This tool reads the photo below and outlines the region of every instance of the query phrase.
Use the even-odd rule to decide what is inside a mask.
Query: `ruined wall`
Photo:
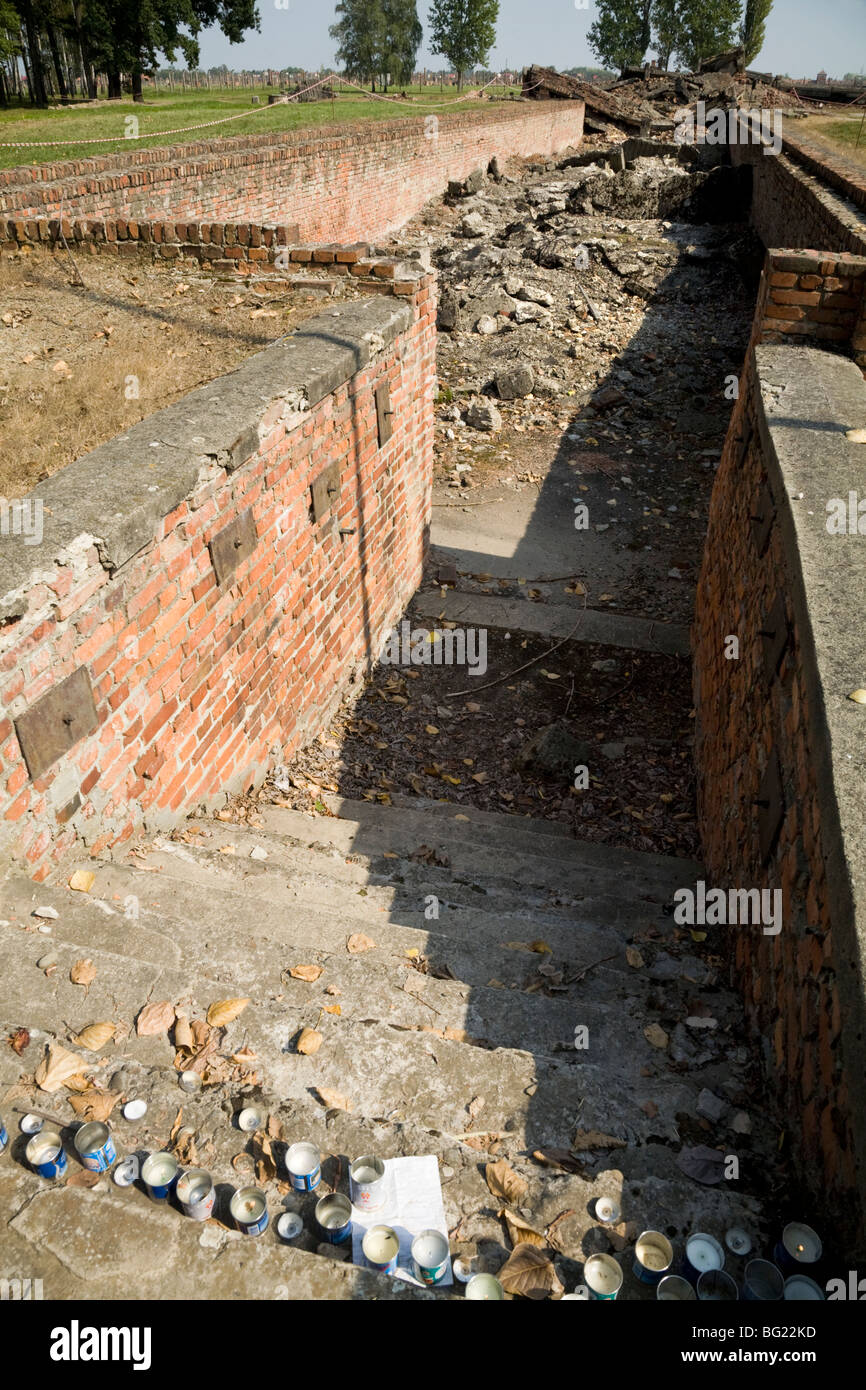
[[[699,813],[707,877],[716,887],[769,888],[783,891],[783,926],[778,935],[764,934],[760,926],[708,928],[719,933],[744,996],[750,1025],[762,1040],[779,1116],[802,1177],[848,1251],[862,1250],[866,1184],[866,854],[864,850],[864,708],[846,697],[866,681],[866,647],[859,596],[866,576],[866,534],[827,533],[827,502],[863,485],[863,449],[844,434],[866,420],[866,385],[856,364],[824,351],[790,342],[751,348],[713,493],[693,631]],[[726,656],[726,638],[739,640],[739,656]]]
[[[242,136],[156,150],[144,150],[0,172],[0,224],[43,218],[100,218],[167,221],[256,222],[276,225],[297,224],[301,241],[342,242],[378,237],[406,223],[430,198],[443,192],[449,179],[460,179],[495,156],[548,156],[582,141],[584,108],[582,102],[495,103],[478,110],[399,120],[341,125],[287,135]]]
[[[752,123],[741,118],[741,140],[728,145],[734,166],[752,166],[752,224],[766,247],[807,248],[866,256],[866,174],[848,161],[808,142],[796,129],[796,122],[785,120],[782,127],[782,152],[765,154],[759,146],[748,142]]]
[[[419,583],[431,507],[433,389],[435,382],[435,290],[433,278],[417,269],[407,297],[373,297],[333,310],[53,476],[29,497],[44,507],[44,535],[36,546],[15,535],[0,537],[0,854],[42,880],[64,854],[83,842],[94,855],[129,838],[138,827],[172,824],[185,812],[260,782],[274,756],[287,755],[321,729],[356,668],[369,659]]]

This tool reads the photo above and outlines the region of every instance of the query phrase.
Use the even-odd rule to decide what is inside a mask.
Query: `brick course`
[[[231,465],[231,440],[226,438],[226,467],[210,462],[191,491],[153,525],[150,540],[108,571],[92,542],[60,546],[53,567],[6,598],[0,630],[0,668],[4,672],[3,744],[0,748],[0,853],[38,879],[83,843],[95,855],[143,827],[170,824],[202,802],[213,803],[262,780],[274,754],[286,757],[323,727],[353,673],[378,654],[378,644],[419,583],[430,520],[436,307],[434,276],[419,274],[412,285],[411,324],[364,367],[299,414],[287,415],[284,400],[263,408],[258,444],[237,468]],[[14,732],[14,722],[42,694],[82,665],[89,670],[100,724],[32,783]],[[256,535],[255,550],[221,587],[216,584],[208,545],[224,528],[251,507]],[[340,468],[339,501],[317,524],[310,515],[310,483],[335,460]],[[374,389],[389,382],[395,433],[379,448]],[[149,417],[125,436],[148,438],[157,417]],[[58,814],[78,792],[82,804],[70,816]],[[251,362],[293,350],[276,344]],[[61,475],[71,487],[81,459]],[[14,550],[14,563],[34,563],[25,551]],[[173,438],[179,458],[190,443]],[[331,336],[334,320],[328,316],[321,329]],[[196,392],[182,406],[191,412]],[[63,787],[56,809],[52,793]]]

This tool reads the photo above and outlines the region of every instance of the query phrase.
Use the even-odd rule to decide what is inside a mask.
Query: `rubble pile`
[[[747,332],[752,274],[759,266],[758,248],[746,226],[736,221],[741,208],[739,174],[728,168],[706,168],[716,153],[637,139],[523,167],[519,176],[477,171],[462,187],[453,183],[443,204],[431,204],[403,234],[425,239],[440,279],[439,346],[438,472],[471,489],[474,454],[486,448],[477,436],[550,429],[563,433],[574,449],[622,447],[652,470],[662,458],[684,458],[706,473],[718,458],[730,406],[721,390],[725,375],[738,372]],[[707,339],[708,313],[714,324],[713,338]]]
[[[729,63],[718,70],[708,70],[697,73],[667,72],[649,67],[630,71],[619,81],[604,87],[561,74],[552,69],[532,66],[524,74],[523,96],[532,99],[576,99],[584,101],[588,115],[587,130],[596,133],[604,131],[608,123],[631,130],[661,134],[675,129],[675,114],[702,101],[715,106],[737,106],[751,109],[784,108],[792,115],[803,115],[803,109],[789,79],[758,73],[733,70]]]

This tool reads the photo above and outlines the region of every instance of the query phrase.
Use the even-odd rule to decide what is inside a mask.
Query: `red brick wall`
[[[96,544],[85,535],[23,585],[19,617],[7,594],[0,629],[0,852],[41,880],[64,855],[85,843],[93,855],[126,840],[142,825],[168,824],[197,805],[261,781],[277,746],[286,754],[320,730],[357,664],[366,662],[419,583],[430,517],[433,391],[435,380],[435,284],[432,276],[416,280],[411,325],[365,367],[302,415],[287,418],[284,398],[262,406],[256,451],[234,471],[213,461],[200,473],[198,485],[156,525],[151,541],[112,572],[104,567]],[[44,694],[82,665],[92,681],[99,726],[32,782],[16,734],[16,720]],[[208,544],[224,527],[251,507],[257,536],[255,550],[222,588],[217,583]],[[310,516],[310,482],[334,460],[341,468],[338,510],[315,525]],[[373,389],[388,380],[395,433],[380,449]],[[242,364],[254,394],[266,354],[291,352],[291,343]],[[128,444],[139,431],[145,449],[159,417],[150,417],[126,435]],[[324,341],[334,341],[335,321],[322,319]]]
[[[0,172],[0,220],[50,219],[61,214],[71,219],[119,216],[128,219],[298,224],[302,241],[346,241],[379,237],[405,223],[427,200],[443,191],[449,178],[459,179],[494,157],[549,155],[582,142],[584,106],[579,102],[497,103],[476,111],[331,127],[313,134],[242,136],[158,150],[136,150],[53,165]]]
[[[866,177],[862,167],[807,140],[794,122],[783,117],[781,154],[765,154],[759,146],[748,143],[748,126],[742,121],[742,142],[729,145],[733,165],[749,164],[753,170],[751,221],[765,246],[808,247],[835,253],[846,251],[860,257],[866,254]]]
[[[697,597],[693,640],[699,818],[707,878],[714,886],[782,889],[784,910],[782,932],[765,936],[759,927],[732,927],[723,946],[744,997],[750,1031],[761,1040],[777,1118],[816,1219],[831,1222],[841,1250],[862,1248],[866,1187],[862,1069],[856,1057],[863,1038],[864,995],[856,942],[858,916],[845,847],[862,839],[862,823],[847,841],[836,802],[842,780],[859,776],[835,729],[829,734],[825,704],[832,699],[835,718],[846,722],[847,671],[829,672],[816,652],[815,625],[832,646],[832,628],[858,622],[854,608],[834,610],[833,620],[812,608],[809,593],[831,595],[829,572],[812,562],[812,590],[806,587],[798,546],[799,526],[807,526],[819,545],[824,526],[824,479],[813,496],[792,490],[804,484],[779,468],[762,403],[754,349],[750,349],[715,485]],[[833,422],[830,392],[814,386],[814,365],[805,359],[802,341],[779,350],[768,389],[779,394],[780,430],[796,437],[798,419],[787,419],[785,380],[808,380],[823,409],[805,412],[801,437],[813,430],[820,456],[822,434]],[[781,773],[782,824],[768,854],[760,836],[765,771],[775,757]],[[766,669],[763,633],[776,630],[773,604],[783,602],[787,641],[775,671]],[[763,550],[753,519],[766,513],[770,496],[772,523]],[[822,359],[826,382],[838,370],[823,352],[807,354]],[[725,656],[726,636],[739,638],[739,659]],[[855,481],[842,471],[835,484],[844,497]]]

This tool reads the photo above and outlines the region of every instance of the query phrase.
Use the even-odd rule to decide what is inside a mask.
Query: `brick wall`
[[[697,600],[693,639],[699,815],[707,877],[717,888],[776,888],[783,893],[783,925],[779,935],[765,935],[760,927],[730,926],[718,949],[726,951],[745,999],[749,1026],[761,1041],[779,1125],[808,1196],[801,1208],[838,1233],[840,1248],[862,1255],[866,1204],[866,857],[863,852],[864,710],[846,697],[866,680],[866,648],[856,595],[866,574],[866,535],[828,535],[827,502],[863,485],[862,447],[847,440],[845,431],[866,419],[866,386],[855,364],[818,349],[789,342],[751,348],[715,485]],[[728,636],[739,638],[739,657],[725,655]]]
[[[139,827],[171,824],[185,812],[261,781],[270,762],[316,734],[357,668],[367,662],[419,583],[430,517],[436,293],[433,278],[417,269],[411,298],[373,297],[334,310],[58,473],[30,495],[44,506],[44,536],[37,546],[8,534],[0,538],[0,854],[40,879],[76,845],[97,854],[128,839]],[[49,706],[62,682],[75,673],[84,686],[72,728],[84,732],[43,771],[33,766],[34,748],[23,729],[62,738],[62,712]],[[311,484],[330,463],[338,468],[338,492],[320,521],[311,517]],[[227,526],[250,522],[251,547],[232,574],[218,580],[218,555],[235,553]],[[394,435],[380,447],[375,388],[389,385]],[[88,683],[96,705],[90,729]]]
[[[494,157],[548,155],[582,143],[584,106],[581,102],[498,103],[481,110],[389,121],[361,123],[287,135],[242,136],[156,150],[136,150],[53,165],[16,169],[0,172],[0,220],[116,218],[169,221],[253,222],[277,225],[298,224],[302,241],[343,242],[379,237],[402,225],[432,197],[443,191],[449,178],[460,179]]]
[[[795,252],[771,249],[768,254],[757,303],[752,342],[774,343],[788,341],[811,343],[852,356],[861,367],[866,368],[866,258],[808,250]]]
[[[733,165],[751,165],[753,182],[751,220],[765,246],[816,248],[833,253],[848,252],[858,256],[866,256],[866,177],[863,170],[840,156],[835,156],[801,136],[794,122],[783,118],[781,154],[764,154],[762,148],[747,141],[753,123],[742,117],[742,141],[729,146]]]

